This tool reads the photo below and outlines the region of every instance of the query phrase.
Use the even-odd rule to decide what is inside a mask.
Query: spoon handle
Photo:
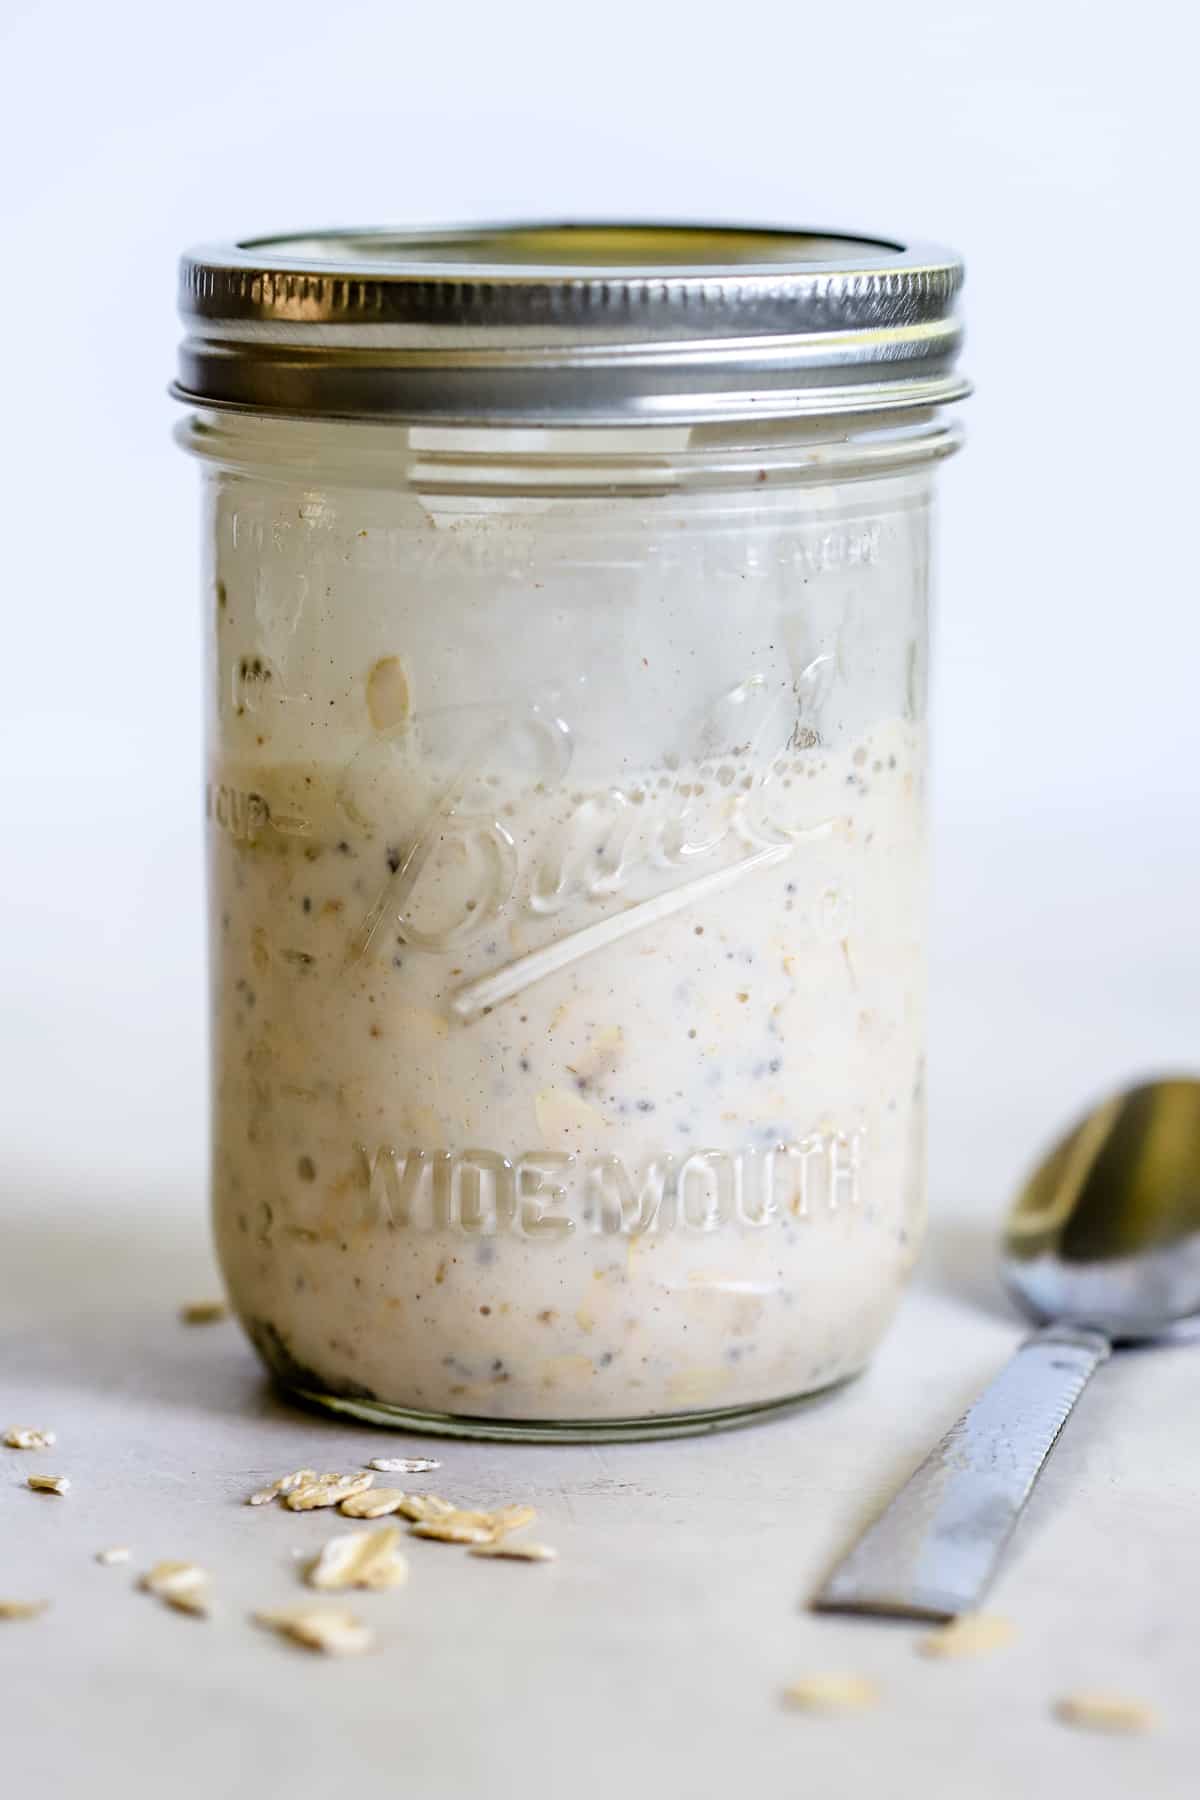
[[[977,1606],[1052,1447],[1091,1375],[1110,1353],[1110,1343],[1100,1332],[1052,1325],[1030,1337],[931,1453],[832,1574],[813,1603],[817,1610],[931,1619],[949,1618]]]

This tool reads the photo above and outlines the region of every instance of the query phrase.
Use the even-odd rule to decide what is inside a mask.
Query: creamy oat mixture
[[[680,607],[659,606],[654,631],[576,645],[577,684],[557,685],[559,614],[535,612],[542,571],[529,563],[526,644],[493,648],[480,597],[495,571],[439,608],[387,599],[367,532],[274,498],[252,505],[234,483],[217,504],[215,606],[219,734],[208,788],[214,933],[217,1236],[231,1300],[269,1363],[296,1386],[424,1411],[516,1420],[613,1420],[761,1403],[818,1388],[862,1366],[887,1323],[920,1235],[924,745],[920,725],[872,702],[869,680],[845,708],[829,683],[845,601],[834,572],[806,642],[767,605],[724,617],[719,643],[695,620],[699,660],[682,700],[658,665],[678,648]],[[642,679],[648,699],[621,718],[621,684]]]

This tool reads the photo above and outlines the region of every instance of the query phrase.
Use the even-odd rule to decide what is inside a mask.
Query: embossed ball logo
[[[555,698],[530,700],[479,719],[481,709],[421,717],[370,746],[351,762],[342,791],[343,805],[356,817],[355,787],[383,760],[396,784],[414,753],[413,741],[440,733],[467,743],[433,802],[396,852],[388,879],[360,926],[356,953],[363,956],[385,923],[411,949],[438,954],[460,951],[510,913],[547,921],[561,916],[565,929],[502,967],[464,984],[451,998],[452,1013],[464,1021],[521,992],[529,984],[697,904],[763,868],[786,861],[802,843],[830,836],[839,821],[807,815],[803,792],[784,777],[801,735],[819,742],[814,723],[832,671],[832,658],[822,655],[786,686],[755,673],[724,692],[684,728],[682,750],[616,784],[572,786],[581,759],[576,735]],[[605,916],[580,923],[593,908]]]

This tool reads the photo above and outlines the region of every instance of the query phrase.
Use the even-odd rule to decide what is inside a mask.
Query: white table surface
[[[275,1399],[234,1324],[184,1328],[177,1305],[215,1290],[203,1216],[200,1093],[193,1079],[193,987],[149,982],[131,1000],[128,966],[99,967],[86,1000],[64,978],[62,924],[8,963],[9,996],[34,1035],[7,1047],[6,1185],[0,1244],[0,1422],[53,1426],[59,1445],[39,1456],[0,1449],[0,1597],[52,1599],[37,1621],[0,1624],[0,1761],[6,1794],[318,1799],[361,1781],[432,1800],[755,1793],[815,1796],[1194,1796],[1200,1776],[1200,1507],[1199,1350],[1176,1348],[1118,1356],[1094,1381],[1048,1468],[992,1597],[1019,1632],[1009,1650],[945,1665],[915,1655],[918,1628],[811,1616],[804,1605],[822,1571],[1016,1343],[1020,1329],[992,1282],[988,1250],[1003,1197],[1043,1138],[1077,1105],[1136,1071],[1195,1061],[1194,865],[1178,861],[1178,833],[1149,834],[1150,853],[1115,857],[1108,834],[1014,826],[943,845],[933,1030],[933,1226],[918,1282],[874,1367],[854,1385],[776,1423],[693,1442],[562,1448],[432,1443],[311,1417]],[[300,1601],[297,1557],[330,1534],[330,1517],[245,1507],[249,1490],[293,1466],[349,1467],[388,1451],[442,1455],[436,1488],[468,1502],[532,1501],[561,1561],[547,1567],[484,1563],[448,1546],[412,1541],[408,1587],[352,1602],[379,1632],[375,1654],[341,1661],[304,1655],[252,1625],[250,1610]],[[1057,1694],[1100,1686],[1146,1699],[1162,1717],[1154,1734],[1122,1740],[1070,1731],[1050,1717]],[[837,1669],[877,1678],[883,1703],[852,1718],[796,1716],[779,1703],[788,1680]],[[218,1606],[207,1622],[179,1616],[134,1588],[138,1571],[166,1557],[192,1558],[214,1571]],[[21,1483],[36,1468],[71,1476],[66,1498],[35,1497]],[[98,1567],[94,1552],[117,1542],[134,1549],[129,1567]],[[164,1065],[186,1089],[159,1102]]]

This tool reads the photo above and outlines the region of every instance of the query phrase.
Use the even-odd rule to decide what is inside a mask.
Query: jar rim
[[[934,246],[835,231],[738,224],[536,222],[400,230],[383,227],[294,233],[197,248],[180,262],[180,310],[186,327],[173,394],[192,405],[299,417],[561,424],[699,423],[760,417],[823,416],[934,406],[963,397],[969,386],[955,367],[963,333],[956,305],[964,273],[959,256]]]

